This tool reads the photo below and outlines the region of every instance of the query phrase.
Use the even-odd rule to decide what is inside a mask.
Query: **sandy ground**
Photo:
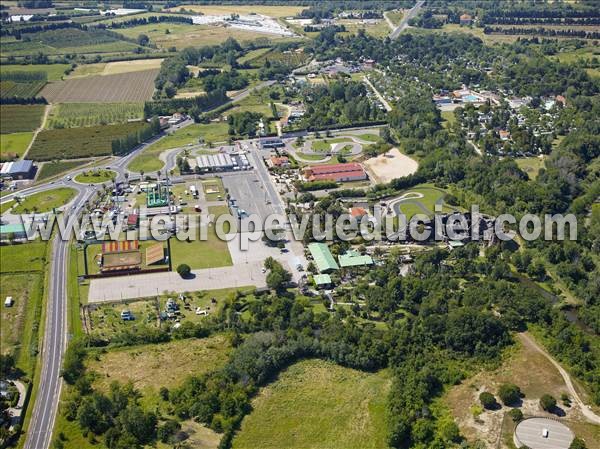
[[[102,70],[102,75],[107,75],[124,73],[136,71],[140,71],[160,68],[163,59],[149,59],[145,60],[139,60],[123,61],[111,62],[107,63],[103,71]]]
[[[418,168],[418,163],[409,157],[401,153],[398,149],[394,148],[386,153],[377,157],[366,160],[363,165],[368,169],[371,176],[376,182],[383,183],[387,183],[396,178],[407,176],[416,172]]]

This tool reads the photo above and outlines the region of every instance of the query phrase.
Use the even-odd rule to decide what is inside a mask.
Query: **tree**
[[[544,394],[540,399],[540,405],[544,411],[551,411],[555,408],[557,403],[555,398],[552,396],[548,394]]]
[[[513,421],[513,422],[517,423],[523,420],[523,414],[521,410],[517,408],[516,408],[509,410],[509,415]]]
[[[191,270],[190,266],[186,264],[179,264],[176,270],[179,275],[183,278],[189,277]]]
[[[479,399],[482,405],[485,409],[491,410],[496,408],[497,407],[497,403],[495,398],[494,395],[488,392],[483,392],[479,395]]]
[[[571,443],[569,447],[569,449],[587,449],[587,446],[586,446],[584,441],[580,438],[576,437]]]
[[[146,46],[149,42],[150,41],[149,37],[145,34],[139,34],[137,38],[137,43],[142,46]]]
[[[502,384],[499,388],[498,395],[502,402],[506,405],[512,405],[516,404],[519,400],[521,396],[521,392],[519,387],[513,384]]]

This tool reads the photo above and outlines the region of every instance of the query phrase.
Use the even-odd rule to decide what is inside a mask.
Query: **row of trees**
[[[156,117],[153,117],[150,122],[140,130],[134,133],[130,133],[124,137],[111,141],[112,155],[124,155],[140,144],[148,140],[161,132],[160,120]]]

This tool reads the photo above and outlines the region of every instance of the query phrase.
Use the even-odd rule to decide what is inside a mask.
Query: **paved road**
[[[417,15],[421,8],[425,2],[424,0],[421,0],[416,3],[414,7],[409,10],[403,17],[399,25],[390,33],[389,37],[392,39],[396,39],[408,26],[408,22]]]
[[[578,405],[582,413],[589,422],[596,424],[600,424],[600,416],[593,412],[583,401],[579,395],[573,384],[569,374],[558,362],[527,333],[520,333],[518,336],[523,344],[535,350],[543,355],[552,363],[562,376],[564,380],[570,395],[575,403]]]
[[[388,113],[392,110],[392,106],[389,103],[383,96],[375,87],[367,77],[368,76],[363,76],[363,80],[373,91],[385,108]]]

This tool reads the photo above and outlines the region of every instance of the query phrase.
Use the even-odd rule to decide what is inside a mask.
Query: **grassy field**
[[[156,59],[147,59],[120,61],[99,63],[83,64],[79,65],[69,74],[68,78],[78,78],[93,75],[110,75],[156,69],[160,68],[160,66],[163,60],[161,57]]]
[[[170,388],[178,386],[186,377],[217,369],[225,363],[231,348],[228,339],[221,334],[210,338],[178,340],[166,343],[123,348],[109,351],[95,359],[88,362],[88,369],[99,374],[94,385],[102,391],[108,391],[109,384],[115,380],[121,383],[132,382],[134,386],[142,391],[149,389],[157,393],[160,387],[164,386]]]
[[[228,15],[233,13],[240,14],[260,14],[272,17],[287,17],[296,15],[306,8],[299,6],[282,6],[260,5],[183,5],[185,6],[175,7],[169,10],[175,12],[184,9],[188,11],[192,11],[201,13],[205,15]]]
[[[17,206],[13,208],[12,212],[16,214],[23,213],[26,211],[33,212],[34,210],[39,213],[52,211],[53,208],[58,208],[64,205],[73,199],[78,191],[71,188],[58,188],[56,189],[50,190],[33,194],[27,197]]]
[[[396,25],[398,25],[404,16],[403,11],[398,10],[394,10],[392,11],[388,11],[386,14],[389,19]]]
[[[425,214],[427,210],[427,215],[433,215],[435,208],[435,204],[443,199],[445,193],[443,190],[424,184],[408,190],[401,194],[414,193],[422,194],[423,198],[417,198],[415,197],[399,204],[399,208],[409,221],[415,214]],[[418,201],[425,209],[416,204]]]
[[[35,271],[44,271],[46,255],[46,242],[33,242],[22,245],[7,245],[0,246],[0,272],[5,273],[23,273]]]
[[[11,207],[15,204],[15,202],[14,200],[10,200],[10,201],[0,204],[0,215],[7,211]]]
[[[32,131],[40,127],[44,113],[45,105],[0,105],[0,116],[2,119],[0,122],[0,131],[2,134]]]
[[[442,111],[441,114],[443,121],[443,126],[447,128],[448,127],[452,125],[457,121],[453,111]]]
[[[205,197],[207,201],[216,201],[225,199],[225,192],[223,184],[221,178],[216,178],[208,180],[202,180],[202,186]],[[218,188],[218,193],[213,191]]]
[[[208,237],[206,241],[200,240],[189,242],[171,239],[171,252],[173,267],[177,267],[180,264],[187,264],[193,269],[214,268],[232,265],[232,260],[226,242],[218,238],[214,229],[214,224],[208,228],[207,233]]]
[[[360,29],[364,30],[368,34],[378,38],[384,38],[390,34],[391,30],[387,22],[383,19],[375,23],[362,23],[358,20],[352,19],[345,20],[339,20],[339,23],[344,25],[347,31],[341,35],[356,34]]]
[[[386,371],[374,374],[361,372],[319,360],[308,360],[294,364],[282,373],[276,381],[262,390],[253,402],[253,412],[244,419],[240,430],[233,441],[233,449],[290,449],[294,448],[331,449],[350,449],[387,448],[386,439],[386,398],[390,382]]]
[[[47,162],[43,164],[41,169],[40,169],[36,179],[38,181],[44,180],[79,167],[90,161],[84,161],[78,160],[76,161],[67,161]]]
[[[15,72],[38,72],[42,71],[46,73],[49,81],[53,81],[60,80],[64,76],[66,71],[70,69],[71,65],[69,64],[38,64],[16,65],[9,65],[3,64],[0,68],[0,74]]]
[[[179,130],[150,146],[132,160],[128,167],[130,171],[138,172],[142,170],[146,173],[162,169],[164,162],[159,159],[159,154],[168,149],[180,147],[190,144],[197,144],[200,137],[206,142],[226,141],[229,136],[227,123],[211,123],[209,124],[194,124]]]
[[[20,133],[6,134],[0,134],[0,161],[15,160],[13,159],[20,158],[24,154],[30,143],[33,137],[33,132],[18,132]]]
[[[111,180],[116,177],[116,172],[109,170],[98,170],[96,169],[83,172],[75,177],[74,180],[81,183],[91,184],[103,183]]]
[[[31,159],[37,160],[72,159],[108,155],[112,154],[111,142],[128,134],[135,133],[147,124],[140,122],[132,122],[132,123],[113,125],[46,130],[41,131],[37,136],[28,154]]]
[[[72,78],[47,84],[40,93],[50,102],[55,103],[102,103],[141,102],[150,100],[154,91],[154,81],[159,69],[152,69],[127,73],[77,78]]]
[[[143,119],[143,103],[65,103],[56,105],[52,108],[45,126],[50,129],[94,126],[121,123],[131,120]]]
[[[242,65],[248,62],[250,62],[270,52],[271,48],[267,47],[265,48],[260,48],[252,50],[247,53],[243,56],[238,59],[238,64]]]
[[[520,169],[527,173],[531,179],[536,179],[538,175],[541,168],[544,168],[545,164],[544,158],[536,157],[529,157],[527,158],[519,158],[515,160]]]

